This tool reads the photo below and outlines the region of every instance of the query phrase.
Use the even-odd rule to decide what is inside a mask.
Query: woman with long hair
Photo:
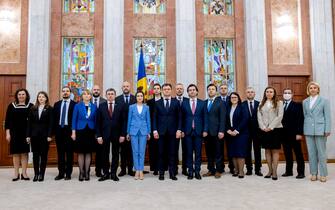
[[[265,150],[266,158],[269,170],[268,174],[263,178],[271,178],[271,176],[273,180],[278,180],[277,171],[278,164],[279,158],[279,154],[281,147],[281,131],[283,127],[281,122],[283,117],[284,111],[283,106],[283,102],[278,99],[275,88],[271,87],[267,87],[264,91],[263,98],[259,106],[257,114],[258,119],[259,127],[261,131],[261,142],[262,146]]]
[[[49,143],[52,139],[53,117],[53,112],[52,108],[49,103],[49,98],[47,92],[42,91],[37,94],[36,104],[31,108],[28,119],[27,136],[27,141],[31,143],[32,150],[33,154],[33,158],[34,172],[35,173],[33,181],[44,181],[44,178],[47,162],[49,146]]]
[[[22,168],[21,177],[22,180],[30,180],[27,174],[28,158],[28,154],[30,149],[26,139],[27,121],[30,109],[34,105],[30,103],[29,104],[30,98],[29,92],[25,89],[21,88],[16,91],[14,95],[15,99],[14,102],[10,103],[7,109],[5,123],[6,135],[6,139],[9,144],[10,148],[10,153],[13,157],[14,175],[13,181],[18,181],[20,178],[20,171],[19,173],[20,163]]]

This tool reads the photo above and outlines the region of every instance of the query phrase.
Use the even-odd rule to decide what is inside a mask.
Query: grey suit
[[[326,139],[325,133],[330,133],[331,129],[331,117],[329,101],[319,95],[313,106],[310,108],[311,97],[306,98],[303,102],[304,124],[304,134],[306,137],[306,141],[308,150],[309,158],[310,171],[311,175],[318,175],[318,162],[320,169],[320,176],[328,176],[327,167]]]

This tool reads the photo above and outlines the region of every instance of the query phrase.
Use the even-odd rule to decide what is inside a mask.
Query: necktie
[[[169,103],[169,99],[165,99],[166,101],[165,107],[167,111],[168,111],[170,107]]]
[[[97,102],[97,98],[94,98],[94,103],[97,107],[98,106]]]
[[[113,111],[113,103],[109,103],[109,107],[108,110],[110,117],[112,117]]]
[[[210,112],[213,102],[213,100],[211,99],[210,98],[209,103],[207,108],[209,113],[209,110]]]
[[[182,97],[180,95],[178,98],[180,105],[182,104]]]
[[[193,98],[192,103],[192,113],[194,116],[196,108],[195,101]],[[194,130],[195,126],[194,119],[193,117],[192,123],[192,127]]]
[[[129,104],[129,100],[128,97],[130,96],[125,96],[126,98],[126,102],[125,100],[126,104]]]
[[[61,116],[61,127],[64,128],[65,124],[66,110],[66,102],[68,102],[64,100],[63,103],[62,111]]]
[[[288,102],[286,100],[284,106],[284,111],[288,110],[287,109]]]
[[[254,109],[252,101],[250,101],[250,116],[252,116],[252,112],[253,114]]]

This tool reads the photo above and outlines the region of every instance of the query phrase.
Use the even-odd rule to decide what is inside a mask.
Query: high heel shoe
[[[272,180],[276,180],[274,181],[278,180],[278,177],[274,177],[273,175]]]
[[[81,183],[84,179],[83,174],[81,172],[79,175],[79,181],[81,181]]]
[[[90,179],[90,174],[88,172],[85,177],[85,181],[89,181]]]
[[[28,177],[24,177],[22,173],[21,176],[21,180],[29,181],[31,179]]]
[[[320,179],[321,182],[326,182],[327,180],[328,179],[324,176],[321,176]]]
[[[268,174],[265,176],[263,177],[266,178],[271,178],[272,174],[270,174],[272,173]]]
[[[316,181],[317,180],[317,176],[316,175],[312,175],[311,177],[311,181]]]
[[[12,179],[13,182],[18,181],[20,178],[20,176],[19,173],[17,177]]]
[[[134,178],[136,180],[140,179],[139,178],[139,171],[136,171]]]
[[[144,174],[142,170],[139,174],[139,179],[142,180],[144,179]]]
[[[34,175],[33,182],[37,182],[39,177],[39,175]]]

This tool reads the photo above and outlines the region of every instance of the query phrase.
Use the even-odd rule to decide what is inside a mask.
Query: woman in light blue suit
[[[144,169],[144,161],[146,145],[146,141],[150,139],[150,133],[151,129],[150,124],[150,116],[149,107],[143,103],[144,99],[144,94],[142,91],[138,91],[135,96],[136,98],[136,103],[129,106],[128,118],[127,133],[127,141],[131,140],[133,155],[134,168],[136,172],[135,175],[135,180],[139,179],[142,180],[144,179],[143,171]]]
[[[79,181],[83,181],[85,179],[87,182],[90,178],[89,171],[90,173],[91,154],[94,150],[95,146],[95,130],[96,112],[97,108],[91,101],[91,94],[89,90],[84,90],[81,96],[82,101],[75,105],[73,113],[72,122],[72,138],[75,142],[75,150],[78,154],[78,163],[80,171],[79,177]]]
[[[318,169],[319,166],[320,180],[322,182],[326,182],[326,177],[328,174],[327,169],[327,165],[326,142],[327,138],[330,134],[331,130],[331,117],[329,101],[319,95],[320,91],[320,87],[318,83],[314,82],[310,82],[307,87],[307,95],[310,96],[303,101],[304,123],[304,134],[306,138],[307,145],[309,157],[309,162],[311,177],[311,181],[317,181]]]

